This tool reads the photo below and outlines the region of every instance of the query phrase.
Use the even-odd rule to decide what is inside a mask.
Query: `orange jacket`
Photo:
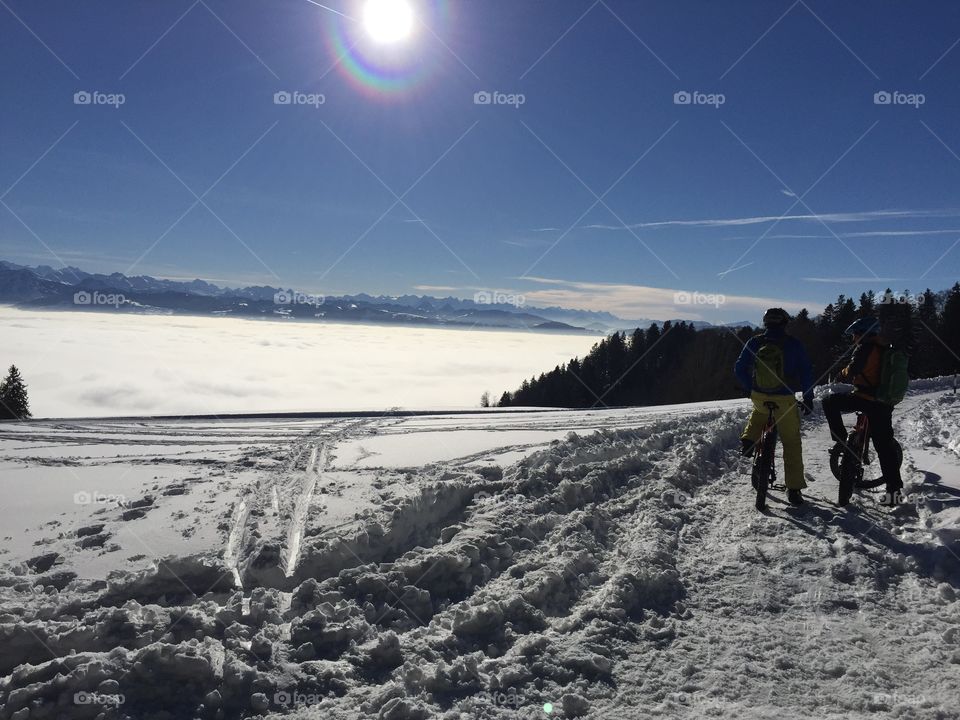
[[[857,388],[857,394],[867,399],[875,399],[875,395],[881,379],[881,363],[884,350],[888,347],[888,343],[879,336],[872,336],[865,339],[854,348],[853,356],[849,365],[841,371],[840,376],[843,381],[851,383]]]

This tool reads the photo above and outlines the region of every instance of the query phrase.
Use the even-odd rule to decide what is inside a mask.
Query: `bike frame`
[[[776,421],[773,412],[779,407],[776,403],[768,402],[764,406],[769,410],[767,420],[762,430],[761,435],[755,446],[755,451],[752,472],[752,483],[757,493],[756,506],[759,511],[766,509],[766,498],[767,490],[774,485],[776,479],[775,460],[775,453],[777,437]]]

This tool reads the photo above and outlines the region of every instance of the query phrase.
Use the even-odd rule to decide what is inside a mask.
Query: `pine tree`
[[[603,392],[611,394],[608,404],[623,404],[623,400],[618,398],[623,390],[622,379],[628,368],[628,350],[625,339],[625,334],[615,333],[607,341],[604,367],[602,369]]]
[[[951,288],[947,295],[941,319],[941,330],[940,337],[946,347],[948,357],[946,359],[947,366],[943,371],[948,374],[960,372],[960,281]]]
[[[586,408],[601,405],[654,405],[741,397],[743,391],[730,373],[735,360],[755,330],[744,327],[734,332],[713,328],[697,331],[691,323],[669,321],[626,333],[617,332],[595,344],[588,354],[524,381],[515,392],[503,392],[498,405]],[[896,295],[889,289],[878,297],[869,292],[860,296],[859,307],[853,299],[842,294],[814,319],[807,310],[800,310],[788,330],[803,343],[814,366],[814,377],[821,380],[850,352],[850,341],[842,333],[856,318],[878,314],[885,337],[909,353],[911,377],[918,378],[960,372],[960,282],[951,289],[940,293],[925,292],[915,300],[907,291]]]
[[[26,419],[31,417],[26,386],[17,367],[11,364],[6,377],[0,385],[0,419]]]

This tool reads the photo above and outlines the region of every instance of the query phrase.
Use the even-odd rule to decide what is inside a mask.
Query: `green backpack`
[[[875,397],[878,401],[894,407],[903,400],[909,385],[908,364],[908,356],[903,351],[891,346],[883,351],[883,355],[881,359],[881,369],[880,380]]]
[[[784,360],[784,353],[782,343],[765,338],[763,343],[755,354],[754,371],[754,389],[760,392],[775,393],[789,387],[785,381]]]

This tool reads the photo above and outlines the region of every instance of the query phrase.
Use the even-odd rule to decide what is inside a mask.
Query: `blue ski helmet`
[[[874,317],[864,317],[855,321],[845,330],[844,335],[849,336],[859,335],[864,336],[871,336],[878,335],[880,330],[880,324],[878,319]]]

